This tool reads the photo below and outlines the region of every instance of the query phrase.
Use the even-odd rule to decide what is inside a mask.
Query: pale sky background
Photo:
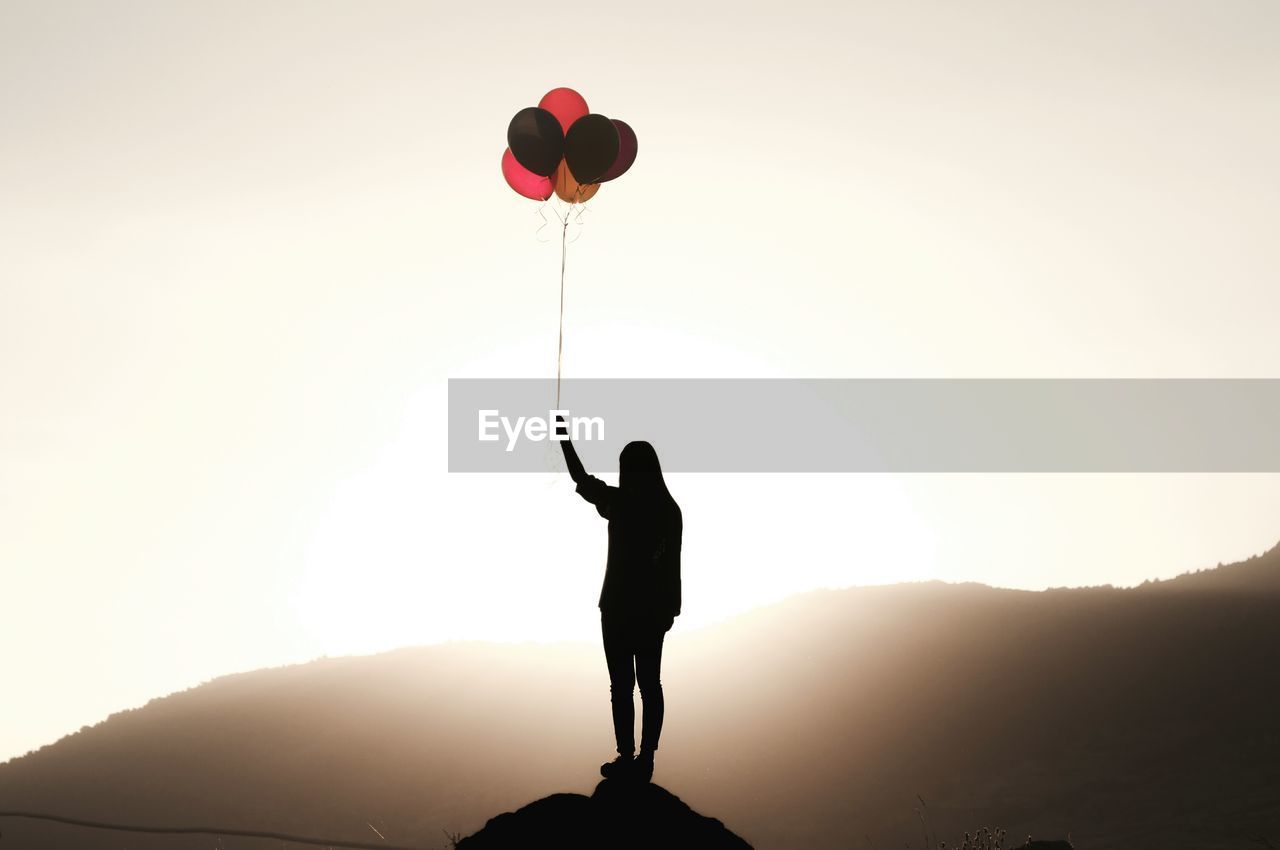
[[[1280,5],[1270,2],[1073,2],[481,4],[314,2],[7,2],[0,5],[0,761],[155,697],[231,671],[454,638],[595,640],[606,527],[558,475],[447,476],[444,384],[448,377],[548,377],[554,370],[559,246],[537,241],[535,205],[510,193],[498,172],[508,118],[558,84],[579,88],[594,109],[630,122],[641,140],[635,168],[595,198],[581,239],[570,247],[565,370],[570,377],[1279,377]],[[669,482],[686,515],[684,630],[811,588],[934,578],[1023,588],[1139,581],[1257,554],[1280,540],[1280,475],[677,476]]]

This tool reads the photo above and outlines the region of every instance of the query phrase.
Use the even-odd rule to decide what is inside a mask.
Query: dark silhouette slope
[[[521,850],[532,847],[555,847],[561,850],[594,850],[605,847],[627,850],[647,850],[651,848],[700,848],[704,850],[750,850],[749,844],[726,828],[720,821],[696,813],[677,797],[658,785],[633,783],[606,780],[600,783],[591,796],[564,793],[552,795],[491,819],[480,831],[458,843],[457,850]]]
[[[668,715],[655,779],[700,811],[713,813],[757,848],[832,848],[919,845],[918,794],[927,800],[931,829],[948,841],[981,826],[1004,826],[1012,836],[1071,836],[1079,848],[1206,848],[1246,846],[1258,834],[1280,847],[1280,581],[1280,549],[1243,563],[1132,589],[1098,588],[1026,592],[934,583],[813,592],[697,633],[672,633],[664,673]],[[390,843],[439,848],[443,832],[473,834],[496,812],[511,811],[554,788],[589,795],[612,748],[607,677],[596,646],[508,646],[457,644],[338,659],[226,677],[129,711],[0,767],[0,809],[46,811],[95,820],[171,824],[198,823],[365,840],[377,829]],[[0,823],[5,845],[26,849],[102,850],[103,836],[71,828],[12,821]],[[127,842],[131,850],[208,850],[208,841],[143,837]],[[253,850],[259,844],[224,839],[225,850]]]
[[[1204,569],[1186,573],[1169,580],[1145,582],[1142,589],[1154,589],[1179,591],[1208,590],[1255,593],[1280,593],[1280,544],[1267,552],[1230,565],[1218,564],[1216,568]]]

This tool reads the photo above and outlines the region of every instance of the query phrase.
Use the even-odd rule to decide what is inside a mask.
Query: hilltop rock
[[[703,850],[752,850],[748,843],[725,827],[721,821],[698,814],[677,797],[658,785],[605,780],[600,783],[590,797],[578,794],[559,793],[537,800],[513,812],[501,814],[489,820],[481,830],[457,843],[457,850],[505,850],[511,848],[543,847],[570,850],[605,847],[618,848],[699,848]]]

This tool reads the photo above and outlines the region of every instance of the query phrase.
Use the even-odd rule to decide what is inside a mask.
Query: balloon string
[[[566,256],[567,252],[566,236],[569,217],[566,215],[562,223],[562,252],[560,276],[559,336],[558,341],[556,391],[556,410],[560,409],[562,360],[563,354],[564,297]]]

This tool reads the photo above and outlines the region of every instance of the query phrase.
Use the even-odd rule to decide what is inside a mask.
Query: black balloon
[[[518,111],[509,124],[507,140],[513,155],[520,165],[537,175],[550,176],[559,164],[564,153],[565,141],[563,132],[558,121],[552,113],[539,107],[529,107]]]
[[[588,114],[576,120],[565,136],[564,149],[564,159],[574,178],[581,184],[596,183],[613,165],[618,155],[620,143],[618,130],[610,119],[600,114]]]

